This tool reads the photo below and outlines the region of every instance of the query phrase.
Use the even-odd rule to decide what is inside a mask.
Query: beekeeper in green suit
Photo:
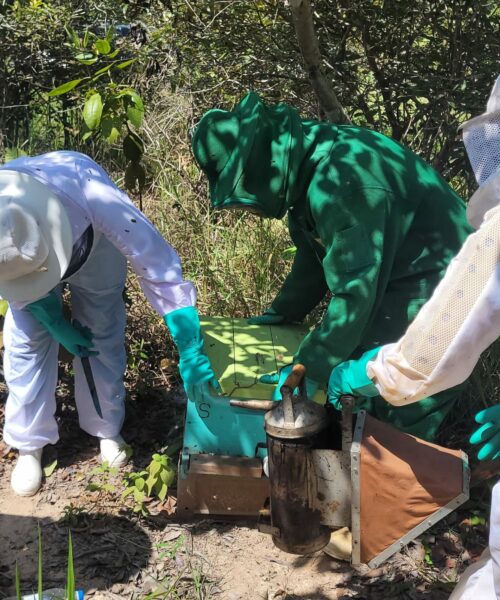
[[[264,314],[250,319],[251,323],[276,325],[299,322],[331,291],[332,296],[321,322],[303,340],[293,360],[306,366],[310,390],[325,385],[333,368],[344,360],[357,358],[367,350],[400,337],[442,277],[449,263],[471,230],[465,219],[465,205],[439,174],[407,148],[377,132],[355,126],[334,124],[302,119],[294,108],[283,104],[267,107],[255,93],[250,93],[231,111],[215,109],[207,112],[198,124],[193,137],[193,149],[196,160],[208,178],[212,206],[218,209],[246,209],[264,217],[280,219],[287,215],[290,235],[297,249],[293,265],[279,293]],[[457,397],[456,389],[423,400],[415,405],[389,410],[386,401],[372,397],[367,408],[372,414],[418,436],[431,439]],[[288,371],[285,367],[280,374],[278,389]]]

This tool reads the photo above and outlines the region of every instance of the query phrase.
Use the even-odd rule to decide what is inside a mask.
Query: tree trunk
[[[329,121],[341,124],[346,124],[351,122],[337,98],[330,84],[321,70],[321,58],[318,41],[315,33],[311,6],[309,0],[290,0],[290,3],[294,25],[298,40],[299,45],[312,86],[315,92],[321,107]]]

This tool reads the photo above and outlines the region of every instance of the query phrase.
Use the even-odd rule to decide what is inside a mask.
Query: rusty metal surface
[[[315,480],[315,491],[313,497],[313,508],[321,513],[321,523],[329,527],[342,527],[351,525],[351,480],[350,457],[345,451],[318,449],[312,451],[312,461]]]
[[[330,541],[330,529],[321,524],[321,512],[313,507],[313,501],[317,494],[311,448],[318,442],[314,436],[300,443],[294,443],[290,440],[279,440],[268,436],[268,460],[269,458],[271,526],[277,528],[280,532],[279,536],[273,536],[274,544],[283,551],[295,554],[308,554],[321,549]]]
[[[350,451],[352,496],[351,505],[351,528],[353,545],[351,561],[352,566],[361,564],[361,518],[360,495],[360,464],[361,446],[366,415],[366,411],[360,410],[358,414]]]
[[[259,410],[266,411],[275,408],[276,402],[272,400],[261,400],[251,399],[247,400],[231,399],[230,402],[230,406],[233,407],[243,408],[249,410]]]

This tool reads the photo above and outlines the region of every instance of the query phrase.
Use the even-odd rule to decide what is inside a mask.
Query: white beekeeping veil
[[[473,170],[477,181],[480,187],[472,196],[467,206],[467,217],[472,226],[479,227],[486,212],[500,203],[500,75],[495,82],[487,104],[486,112],[462,124],[460,128],[463,134],[463,141]]]

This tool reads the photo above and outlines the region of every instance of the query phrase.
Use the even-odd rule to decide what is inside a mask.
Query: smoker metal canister
[[[282,401],[272,410],[265,414],[265,427],[267,438],[270,486],[270,511],[274,544],[283,551],[295,554],[308,554],[321,549],[327,545],[330,539],[330,529],[321,524],[321,512],[312,509],[315,490],[315,480],[311,450],[324,447],[329,431],[329,418],[325,408],[307,399],[305,387],[305,368],[296,364],[291,374],[281,389]],[[299,396],[293,396],[293,390],[299,385]]]

